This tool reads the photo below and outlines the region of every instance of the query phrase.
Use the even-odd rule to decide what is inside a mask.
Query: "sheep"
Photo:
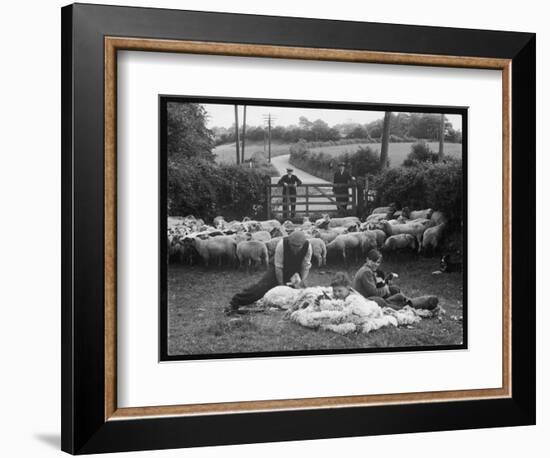
[[[275,237],[268,241],[264,242],[267,248],[269,256],[273,258],[275,251],[276,247],[280,240],[282,240],[282,237]]]
[[[356,260],[361,252],[361,242],[360,238],[353,234],[342,234],[337,236],[334,240],[326,245],[327,250],[327,254],[332,253],[332,256],[336,255],[337,256],[342,257],[343,261],[347,264],[347,258],[351,251],[355,253]]]
[[[302,229],[309,229],[313,227],[314,225],[309,219],[308,217],[303,217],[302,224]]]
[[[355,223],[346,224],[348,225],[343,226],[347,233],[355,232],[358,232],[359,230],[360,224],[358,224],[354,222]],[[342,227],[334,227],[336,228],[331,228],[334,229],[339,229]]]
[[[312,230],[312,237],[321,239],[327,244],[333,241],[340,233],[334,230],[324,230],[316,228]]]
[[[246,230],[250,232],[255,232],[260,231],[262,230],[261,225],[258,221],[253,220],[249,220],[247,221],[243,221],[243,224]]]
[[[359,240],[360,244],[361,254],[364,255],[373,248],[377,248],[378,246],[376,235],[369,231],[365,231],[361,232],[356,232],[348,234],[349,235],[355,237]]]
[[[284,237],[288,235],[288,233],[284,227],[282,225],[281,227],[272,229],[270,232],[271,237],[274,238],[280,237]]]
[[[446,223],[442,223],[437,225],[426,229],[423,235],[422,242],[422,248],[425,252],[429,252],[437,250],[440,246],[441,241],[445,231]]]
[[[312,250],[312,256],[317,262],[317,266],[320,267],[326,264],[326,260],[327,250],[325,242],[319,238],[309,238],[308,240],[311,246]]]
[[[379,223],[388,219],[386,214],[372,214],[367,217],[365,223],[363,223],[360,227],[366,226],[374,224]]]
[[[375,208],[371,213],[371,215],[378,214],[389,214],[393,215],[394,211],[395,213],[395,208],[393,205],[389,205],[391,206],[381,207]]]
[[[281,224],[278,220],[274,219],[270,220],[262,221],[259,222],[260,228],[261,230],[271,232],[275,229],[279,229],[281,228]]]
[[[355,217],[351,217],[331,218],[328,214],[324,214],[322,218],[315,221],[315,226],[319,228],[326,229],[338,227],[345,227],[355,223],[358,228],[361,223],[359,218]]]
[[[330,216],[327,214],[323,214],[321,218],[316,220],[314,224],[317,227],[322,228],[326,228],[328,227],[328,223],[330,220]]]
[[[430,218],[436,226],[447,221],[447,219],[444,213],[439,211],[434,211]]]
[[[180,250],[179,259],[181,263],[186,263],[189,265],[193,265],[199,256],[199,254],[196,249],[191,239],[187,237],[182,239],[180,243]]]
[[[267,269],[268,265],[269,257],[266,244],[260,241],[251,240],[249,241],[244,241],[239,243],[236,248],[236,253],[240,267],[246,266],[247,271],[250,266],[254,267],[261,266],[264,262]]]
[[[167,251],[168,257],[168,262],[172,261],[179,262],[183,262],[183,244],[178,238],[174,237],[169,237],[167,245],[168,249]]]
[[[387,238],[384,243],[383,248],[385,250],[397,251],[398,250],[410,249],[416,251],[418,246],[417,238],[411,234],[407,234],[403,233],[403,234],[394,235]]]
[[[234,220],[226,224],[226,229],[231,230],[236,232],[240,232],[245,231],[245,227],[243,223],[239,221]]]
[[[235,240],[237,244],[243,241],[247,241],[252,239],[252,233],[248,232],[239,232],[230,236]]]
[[[356,225],[358,228],[361,223],[360,219],[356,217],[344,217],[340,218],[332,218],[330,219],[328,224],[328,228],[345,227],[351,225]]]
[[[419,218],[423,218],[430,219],[433,213],[433,211],[430,207],[429,209],[422,210],[412,211],[409,213],[408,218],[412,220]]]
[[[213,219],[213,223],[215,227],[219,229],[223,229],[227,226],[227,222],[225,220],[223,216],[218,216]]]
[[[295,224],[291,221],[289,220],[287,220],[283,222],[281,227],[289,234],[293,232],[296,228]]]
[[[391,225],[386,221],[380,222],[380,228],[389,236],[397,235],[402,234],[409,234],[417,238],[417,243],[418,251],[420,251],[422,236],[427,227],[422,222],[408,222],[403,224],[395,225]]]
[[[375,237],[377,242],[377,247],[380,248],[382,247],[387,237],[387,236],[385,232],[379,229],[374,229],[369,231],[367,231],[373,233]]]
[[[203,240],[197,237],[191,237],[193,245],[205,263],[208,267],[210,259],[217,259],[220,267],[225,256],[229,260],[231,264],[235,264],[236,254],[236,249],[237,243],[232,236],[219,236]]]
[[[260,241],[261,242],[265,242],[271,240],[272,237],[268,231],[259,231],[255,232],[252,232],[251,235],[252,240]]]

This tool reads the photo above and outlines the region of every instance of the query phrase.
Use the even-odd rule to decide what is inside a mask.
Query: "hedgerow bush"
[[[444,161],[433,163],[429,162],[419,163],[413,166],[404,166],[396,168],[385,169],[374,177],[372,185],[376,191],[376,205],[385,205],[390,202],[399,202],[403,207],[408,206],[411,210],[416,209],[430,208],[444,212],[452,220],[461,221],[463,213],[463,194],[462,165],[460,160],[448,158]]]
[[[428,144],[424,141],[420,141],[411,145],[411,151],[403,163],[404,166],[413,166],[419,163],[430,161],[435,163],[438,159],[438,155],[432,151]]]
[[[254,217],[265,217],[266,183],[269,175],[262,168],[250,167],[245,164],[241,165],[217,164],[207,160],[192,158],[187,162],[185,167],[168,168],[168,215],[192,215],[202,218],[206,221],[211,221],[214,217],[221,215],[228,219],[240,219],[245,216]]]
[[[257,172],[266,175],[270,177],[276,177],[280,175],[279,171],[269,162],[265,153],[261,151],[257,151],[252,154],[252,157],[244,163],[250,168],[255,168]]]

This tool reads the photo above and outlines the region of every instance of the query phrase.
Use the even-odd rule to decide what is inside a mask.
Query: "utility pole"
[[[271,132],[272,124],[275,118],[269,113],[270,114],[264,115],[264,120],[267,124],[268,130],[268,162],[271,163]]]
[[[388,164],[388,156],[389,138],[390,130],[391,112],[385,112],[383,124],[383,129],[381,141],[380,164],[382,169],[387,168]]]
[[[240,144],[239,137],[239,132],[238,111],[238,106],[236,105],[234,106],[235,112],[235,134],[236,154],[236,164],[240,163],[239,142]]]
[[[245,104],[243,107],[243,118],[242,139],[241,159],[241,163],[244,163],[245,159],[245,146],[246,126],[246,115],[247,107]]]

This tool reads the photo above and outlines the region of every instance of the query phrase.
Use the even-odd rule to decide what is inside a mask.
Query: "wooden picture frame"
[[[62,8],[62,449],[74,454],[381,434],[535,424],[535,34],[274,17],[76,4]],[[118,50],[126,50],[354,62],[492,69],[502,71],[503,236],[502,347],[503,386],[491,389],[298,399],[126,408],[118,408],[116,397],[116,243],[117,239],[116,202],[116,62]],[[221,27],[230,21],[233,27]],[[513,204],[522,210],[513,212]]]

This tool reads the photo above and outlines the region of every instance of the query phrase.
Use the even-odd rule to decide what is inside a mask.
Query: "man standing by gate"
[[[345,170],[345,163],[338,163],[338,171],[334,174],[333,183],[334,183],[333,192],[337,195],[336,200],[337,208],[340,215],[345,216],[347,208],[349,201],[349,183],[356,179],[351,176],[349,172]]]
[[[282,177],[278,182],[278,186],[283,186],[283,219],[287,219],[290,211],[290,217],[293,218],[295,217],[296,209],[296,186],[302,185],[301,180],[297,176],[293,174],[293,168],[286,168],[287,174]]]

